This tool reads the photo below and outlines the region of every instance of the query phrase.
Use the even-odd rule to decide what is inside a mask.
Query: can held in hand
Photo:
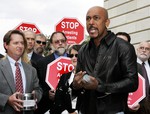
[[[30,93],[26,93],[22,94],[20,98],[23,100],[23,109],[21,110],[26,111],[35,110],[36,106],[36,103],[34,94]]]

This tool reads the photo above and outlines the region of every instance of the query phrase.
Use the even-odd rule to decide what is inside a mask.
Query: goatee
[[[55,53],[60,56],[64,54],[66,51],[66,49],[62,47],[63,48],[57,48],[59,49],[55,50]]]

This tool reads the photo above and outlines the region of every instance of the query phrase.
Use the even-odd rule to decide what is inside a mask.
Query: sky
[[[23,22],[28,23],[32,23],[36,25],[40,30],[43,34],[47,35],[51,35],[52,32],[55,31],[55,27],[58,22],[59,22],[64,18],[77,18],[81,24],[85,27],[85,17],[87,10],[91,7],[96,5],[99,6],[103,6],[103,0],[1,0],[0,7],[0,39],[1,37],[0,44],[0,52],[1,54],[5,54],[5,51],[3,47],[3,38],[6,32],[17,27],[19,24]],[[85,32],[86,34],[86,29]]]

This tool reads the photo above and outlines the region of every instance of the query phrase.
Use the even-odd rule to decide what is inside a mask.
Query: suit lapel
[[[13,94],[15,91],[15,86],[14,77],[12,72],[12,68],[11,67],[8,59],[6,59],[8,58],[4,59],[2,65],[2,69],[4,76],[8,83],[8,85],[11,89]]]

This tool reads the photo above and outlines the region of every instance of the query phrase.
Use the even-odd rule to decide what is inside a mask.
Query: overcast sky
[[[94,5],[103,6],[103,0],[1,0],[0,7],[0,39],[1,37],[0,44],[0,53],[4,54],[3,42],[2,40],[4,35],[8,30],[16,28],[21,22],[27,22],[36,24],[36,25],[41,31],[43,33],[47,35],[51,35],[51,33],[55,30],[55,26],[61,19],[65,17],[76,18],[85,26],[85,16],[88,9]],[[86,29],[85,32],[86,34]]]

